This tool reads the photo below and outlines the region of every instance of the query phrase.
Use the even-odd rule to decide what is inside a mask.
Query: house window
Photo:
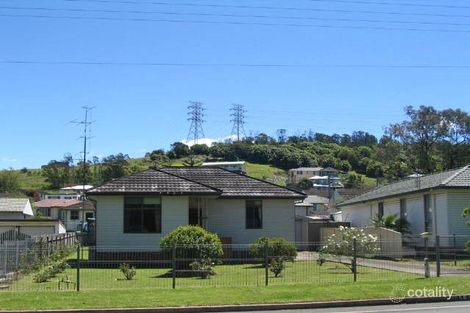
[[[261,229],[262,227],[262,200],[246,200],[246,228],[249,229]]]
[[[423,201],[424,205],[424,224],[425,232],[432,232],[432,212],[431,199],[431,195],[427,194],[428,195],[424,195]]]
[[[77,210],[72,210],[70,213],[70,219],[73,220],[78,220],[79,218],[79,211]]]
[[[400,218],[403,219],[407,218],[407,204],[406,199],[400,199]]]
[[[382,219],[384,215],[384,204],[383,202],[379,202],[378,205],[378,214],[377,214],[379,219]]]
[[[161,199],[158,197],[125,197],[124,202],[124,233],[161,233]]]

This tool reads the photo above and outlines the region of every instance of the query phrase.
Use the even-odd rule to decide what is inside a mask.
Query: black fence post
[[[175,289],[176,287],[176,266],[176,246],[174,246],[172,250],[172,289]]]
[[[454,262],[454,266],[457,266],[457,244],[456,235],[454,232],[453,237],[453,250]]]
[[[268,244],[267,242],[264,246],[264,258],[265,276],[265,286],[268,286],[269,282],[269,274],[268,269],[269,271],[268,248]]]
[[[81,263],[80,256],[80,245],[78,245],[77,248],[77,260],[76,264],[77,272],[76,271],[77,279],[76,286],[77,292],[80,291],[80,261]]]
[[[439,277],[440,277],[441,273],[441,268],[440,251],[440,236],[437,235],[435,240],[435,244],[436,262],[436,276]]]
[[[357,241],[355,237],[353,240],[353,258],[352,263],[353,277],[353,281],[356,282],[357,280]]]

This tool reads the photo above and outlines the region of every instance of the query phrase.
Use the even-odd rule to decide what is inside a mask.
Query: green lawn
[[[169,289],[140,289],[110,290],[93,290],[77,292],[72,291],[56,292],[6,292],[0,293],[0,309],[9,310],[32,309],[64,309],[130,307],[154,307],[171,306],[175,307],[188,306],[240,304],[271,303],[278,303],[312,301],[326,301],[383,298],[388,298],[397,284],[407,289],[444,287],[454,290],[454,294],[470,294],[470,280],[466,277],[445,277],[447,278],[417,279],[405,279],[398,281],[362,282],[353,283],[349,282],[329,284],[327,285],[315,283],[307,284],[278,285],[266,287],[236,287],[196,288],[182,287],[175,290]]]
[[[80,280],[81,290],[143,289],[153,289],[158,288],[167,289],[172,287],[172,278],[169,274],[169,269],[161,268],[137,268],[137,273],[134,280],[126,281],[119,269],[115,268],[80,268]],[[283,285],[305,283],[313,283],[324,286],[335,283],[348,283],[353,281],[353,276],[348,267],[328,262],[320,266],[314,261],[298,261],[294,263],[287,263],[286,268],[280,277],[275,278],[273,273],[268,272],[269,285]],[[177,287],[230,287],[265,286],[265,269],[259,265],[251,264],[243,264],[241,265],[224,265],[214,266],[217,274],[206,280],[199,277],[178,277],[176,281]],[[63,277],[76,282],[76,269],[69,269],[46,283],[34,283],[31,275],[24,277],[10,286],[10,290],[17,291],[31,291],[58,290],[58,283]],[[417,278],[420,276],[414,274],[383,270],[366,267],[359,267],[358,281],[400,281],[404,279]]]
[[[286,186],[287,173],[283,170],[275,167],[271,165],[257,164],[246,162],[246,167],[247,175],[255,178],[268,181],[276,184],[282,186]]]

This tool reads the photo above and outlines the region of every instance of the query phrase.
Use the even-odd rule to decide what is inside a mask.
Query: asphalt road
[[[359,307],[343,308],[321,309],[284,310],[266,311],[257,311],[257,313],[340,313],[344,312],[353,313],[394,313],[398,312],[413,313],[428,313],[437,312],[460,313],[466,313],[470,312],[470,301],[463,302],[452,302],[436,303],[414,304],[405,304],[395,305],[379,306]]]

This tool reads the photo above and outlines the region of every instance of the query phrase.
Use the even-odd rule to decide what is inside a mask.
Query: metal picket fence
[[[215,247],[204,245],[180,246],[164,249],[143,246],[124,249],[116,246],[90,246],[56,245],[54,249],[50,249],[54,244],[41,245],[36,242],[34,249],[8,244],[8,249],[0,250],[1,261],[7,260],[9,275],[0,279],[0,291],[26,291],[91,290],[179,288],[186,287],[229,287],[262,286],[297,284],[336,284],[379,281],[394,281],[446,275],[470,274],[470,254],[458,240],[465,242],[470,238],[440,237],[431,240],[418,237],[408,237],[406,243],[382,240],[377,241],[377,249],[374,253],[364,248],[354,240],[343,255],[322,254],[323,243],[295,243],[297,249],[290,252],[270,246],[242,244],[223,245],[222,250],[214,254]],[[34,260],[46,259],[45,263],[37,267],[24,265],[25,258],[34,264]]]

